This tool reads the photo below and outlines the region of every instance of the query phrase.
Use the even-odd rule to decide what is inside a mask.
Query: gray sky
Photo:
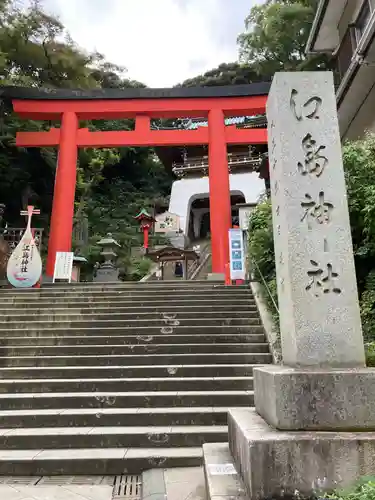
[[[107,59],[128,69],[128,77],[141,81],[152,87],[168,87],[209,70],[222,62],[237,61],[238,53],[236,42],[237,35],[243,30],[245,18],[253,5],[262,0],[44,0],[45,7],[59,16],[76,42],[86,50],[97,50],[105,55]]]

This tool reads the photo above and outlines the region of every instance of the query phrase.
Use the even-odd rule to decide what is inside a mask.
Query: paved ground
[[[167,469],[164,471],[164,475],[166,486],[167,496],[167,500],[206,500],[205,482],[203,468],[199,467],[193,467],[189,468],[183,468]]]
[[[44,484],[40,484],[37,486],[11,483],[0,485],[0,500],[112,500],[113,486],[101,484],[83,484],[79,485],[69,484],[65,484],[60,486]],[[199,467],[186,468],[164,469],[164,479],[167,496],[165,500],[207,500],[205,486],[205,482],[203,468]],[[161,471],[161,477],[163,481],[163,471]],[[125,497],[116,497],[121,498],[127,499]]]
[[[5,485],[0,487],[0,498],[6,500],[111,500],[113,488],[110,486],[99,485],[101,486],[82,485],[49,486],[31,486]]]

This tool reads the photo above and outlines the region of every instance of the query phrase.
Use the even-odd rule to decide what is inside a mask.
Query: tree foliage
[[[251,65],[234,62],[232,63],[224,63],[200,76],[184,81],[180,86],[188,87],[195,86],[209,86],[232,85],[247,84],[263,80]]]
[[[357,276],[358,286],[361,302],[361,309],[363,326],[365,338],[369,340],[375,340],[375,155],[375,136],[368,134],[364,139],[346,143],[343,149],[343,154],[348,194],[348,199]]]
[[[130,278],[146,267],[144,262],[135,263],[131,256],[131,246],[141,244],[141,233],[132,217],[144,206],[151,209],[157,200],[165,197],[169,194],[172,178],[158,160],[151,148],[94,149],[80,149],[77,172],[76,218],[88,218],[90,241],[86,249],[81,249],[92,265],[99,257],[100,250],[95,243],[108,232],[112,232],[121,244],[120,257],[123,275]],[[2,85],[17,85],[31,87],[58,88],[77,88],[81,89],[145,87],[140,83],[125,77],[125,69],[108,61],[99,52],[89,53],[83,50],[73,41],[60,21],[44,11],[40,2],[35,0],[27,10],[18,8],[13,0],[0,0],[0,76]],[[37,220],[38,226],[43,226],[47,236],[51,211],[57,155],[55,148],[15,148],[15,132],[22,130],[47,130],[54,123],[23,121],[13,114],[8,102],[2,104],[0,122],[0,201],[6,205],[5,219],[8,225],[23,227],[24,223],[18,212],[29,203],[36,204],[43,214]],[[94,130],[131,130],[134,124],[131,120],[99,121],[80,124]]]
[[[297,71],[326,69],[330,66],[326,56],[316,56],[306,55],[305,50],[317,6],[317,0],[277,0],[268,2],[253,7],[245,21],[245,32],[240,35],[238,39],[241,62],[253,67],[257,73],[265,79],[271,78],[276,71]]]

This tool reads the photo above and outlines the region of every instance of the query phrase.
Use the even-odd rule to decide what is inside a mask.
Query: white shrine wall
[[[187,234],[189,226],[189,220],[191,209],[191,205],[195,199],[209,197],[209,177],[201,177],[203,178],[183,179],[174,182],[172,186],[171,196],[170,200],[169,211],[180,216],[180,226],[184,234]],[[265,185],[264,180],[259,179],[259,173],[241,173],[239,174],[230,174],[230,187],[231,195],[240,194],[244,196],[246,203],[256,203],[265,190]]]

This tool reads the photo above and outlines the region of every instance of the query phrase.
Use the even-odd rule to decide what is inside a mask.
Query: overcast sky
[[[230,62],[238,59],[238,49],[236,43],[237,35],[244,29],[244,20],[253,5],[261,0],[44,0],[45,6],[59,16],[76,42],[85,49],[97,50],[105,55],[107,59],[128,69],[127,77],[143,82],[152,87],[168,87],[213,68],[222,62]]]

